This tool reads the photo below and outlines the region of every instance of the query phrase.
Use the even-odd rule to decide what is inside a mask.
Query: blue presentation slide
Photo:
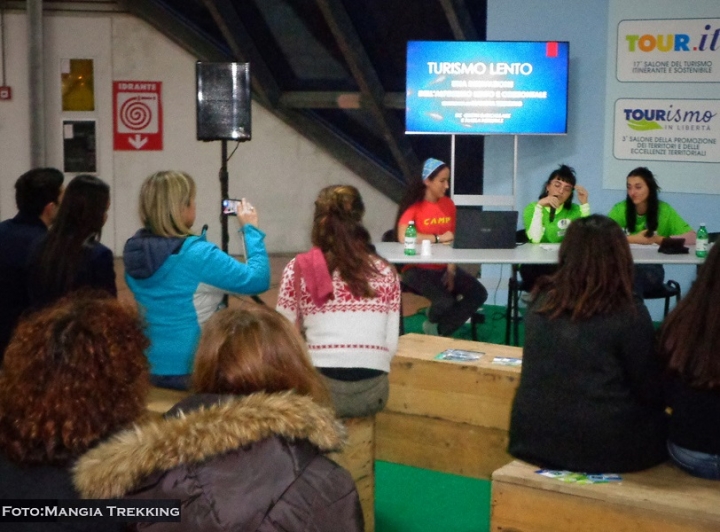
[[[406,117],[406,132],[420,134],[562,134],[567,133],[567,111],[569,46],[568,42],[475,42],[409,41],[407,51]]]

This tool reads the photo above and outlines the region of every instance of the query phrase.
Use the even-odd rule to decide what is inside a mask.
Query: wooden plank
[[[348,442],[342,453],[333,453],[328,456],[349,471],[356,485],[364,515],[366,532],[373,532],[375,527],[374,520],[375,472],[374,462],[375,458],[375,416],[370,416],[361,418],[345,418],[343,421],[348,431]]]
[[[681,519],[691,519],[702,515],[716,524],[715,530],[720,530],[720,485],[716,482],[695,478],[668,464],[662,464],[646,471],[622,474],[623,481],[619,483],[580,485],[556,481],[536,474],[538,467],[516,460],[493,473],[493,485],[512,485],[554,493],[561,498],[565,496],[579,496],[590,501],[619,505],[627,505],[653,513],[663,513]]]
[[[179,402],[190,395],[190,392],[186,391],[173,390],[151,386],[148,396],[147,405],[147,410],[160,414],[164,414]]]
[[[688,516],[683,517],[670,513],[633,506],[635,499],[628,500],[626,504],[620,504],[574,495],[502,482],[494,481],[492,489],[492,507],[491,530],[509,532],[576,532],[580,530],[585,532],[717,532],[720,528],[720,522],[716,520],[706,520],[704,515]],[[582,488],[593,486],[576,486]]]
[[[507,431],[427,417],[386,411],[376,414],[376,459],[390,462],[477,478],[489,479],[493,471],[512,459],[506,452],[507,444]]]
[[[390,375],[390,392],[386,411],[432,417],[493,428],[508,430],[511,405],[519,382],[520,368],[497,365],[491,362],[496,357],[522,358],[522,349],[515,347],[413,334],[401,336],[398,352],[393,360]],[[479,360],[466,362],[434,360],[438,354],[448,348],[464,349],[484,353]]]

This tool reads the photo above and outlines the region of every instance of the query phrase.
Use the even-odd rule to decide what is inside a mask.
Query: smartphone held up
[[[242,208],[242,200],[238,199],[222,199],[222,211],[224,215],[237,215],[238,211]]]

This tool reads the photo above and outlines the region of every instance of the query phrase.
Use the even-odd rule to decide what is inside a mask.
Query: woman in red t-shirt
[[[487,291],[479,281],[454,264],[411,264],[403,268],[402,281],[411,289],[430,300],[431,304],[423,329],[426,334],[449,336],[465,323],[487,299]],[[400,203],[396,225],[398,240],[403,243],[405,232],[410,221],[414,221],[417,229],[417,243],[427,240],[435,244],[449,244],[453,242],[456,222],[456,208],[454,203],[446,194],[449,187],[450,169],[444,162],[431,158],[424,162],[421,180],[411,185],[404,199]]]

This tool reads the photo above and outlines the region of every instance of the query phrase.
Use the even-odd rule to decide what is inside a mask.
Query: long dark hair
[[[576,184],[576,178],[575,171],[572,167],[562,164],[551,173],[544,185],[538,199],[541,199],[548,196],[547,186],[555,179],[562,181],[569,184],[573,187],[573,190],[568,198],[563,204],[565,209],[570,209],[572,206],[572,202],[574,198],[574,187]]]
[[[658,211],[659,201],[658,194],[660,188],[652,172],[647,167],[637,167],[630,172],[626,179],[632,177],[640,177],[645,183],[649,190],[646,215],[646,230],[645,235],[649,237],[653,236],[658,226]],[[629,233],[635,233],[637,214],[636,208],[629,195],[626,196],[626,226]]]
[[[47,294],[48,299],[54,299],[63,295],[71,290],[87,245],[99,240],[104,222],[110,196],[110,190],[108,184],[93,175],[81,174],[72,179],[67,187],[56,217],[33,262],[34,266],[33,284],[38,293]]]
[[[330,273],[337,270],[352,294],[356,297],[374,297],[375,293],[369,282],[371,277],[379,273],[375,265],[377,256],[368,231],[362,223],[365,207],[359,192],[355,187],[347,185],[333,185],[322,189],[316,201],[311,239],[314,246],[318,247],[324,254]]]
[[[532,294],[539,300],[536,312],[548,314],[552,320],[568,312],[573,320],[587,319],[595,315],[607,314],[633,306],[633,262],[628,242],[620,226],[608,217],[601,215],[592,215],[572,222],[560,247],[558,270],[552,276],[539,278]],[[599,248],[605,252],[598,253]]]
[[[394,227],[394,240],[397,240],[397,231],[399,220],[408,208],[424,199],[426,191],[425,180],[421,179],[412,181],[409,186],[405,194],[399,204]],[[446,164],[441,164],[425,179],[430,181],[434,180],[437,176],[439,172],[448,167]]]
[[[690,385],[699,388],[717,388],[720,384],[720,307],[720,244],[715,244],[700,269],[697,278],[686,295],[664,321],[659,332],[659,352],[664,359],[669,372],[677,374]]]

